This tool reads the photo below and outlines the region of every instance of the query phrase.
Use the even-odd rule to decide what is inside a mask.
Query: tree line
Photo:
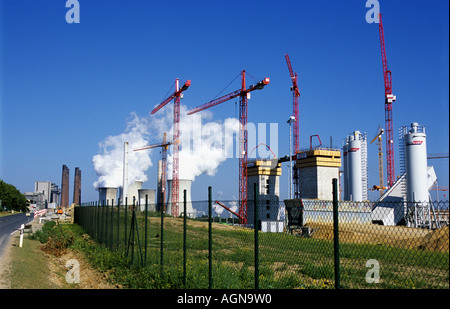
[[[10,211],[10,210],[19,211],[27,211],[27,200],[24,194],[21,193],[16,187],[1,180],[0,181],[0,197],[1,205],[0,209],[1,211],[5,210]]]

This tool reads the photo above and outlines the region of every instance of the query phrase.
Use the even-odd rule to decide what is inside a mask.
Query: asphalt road
[[[28,216],[24,213],[20,213],[11,215],[0,217],[0,257],[2,256],[11,237],[17,233],[19,233],[19,229],[22,224],[25,224],[33,220],[33,213]]]

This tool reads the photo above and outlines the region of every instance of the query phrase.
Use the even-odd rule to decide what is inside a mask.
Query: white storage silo
[[[348,194],[349,200],[356,201],[362,201],[362,180],[361,153],[361,149],[360,132],[356,130],[353,135],[349,137],[348,144],[348,171],[349,177],[348,181],[349,185],[349,190]]]
[[[404,129],[405,152],[406,166],[407,188],[407,201],[414,202],[427,202],[429,198],[427,179],[427,160],[426,139],[425,128],[414,122],[408,131],[406,126]]]
[[[186,179],[179,179],[179,198],[178,215],[182,215],[184,208],[184,203],[183,205],[184,197],[184,190],[186,190],[187,212],[188,217],[194,217],[194,210],[192,206],[191,195],[191,190],[192,180]],[[167,198],[166,207],[166,214],[173,215],[172,210],[172,185],[173,181],[171,179],[167,181],[167,189],[166,200]]]

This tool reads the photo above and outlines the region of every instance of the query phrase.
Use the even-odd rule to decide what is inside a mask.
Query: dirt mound
[[[420,249],[430,250],[434,251],[449,252],[449,226],[447,226],[433,231],[424,237],[424,238],[422,242],[418,247]]]
[[[422,249],[434,251],[440,251],[449,252],[449,226],[437,230],[431,231],[427,229],[406,227],[404,226],[385,226],[368,223],[364,224],[358,223],[339,223],[339,242],[365,244],[375,244],[388,245],[405,248],[414,249]],[[312,222],[305,224],[312,229],[312,238],[333,240],[333,223],[322,223]]]

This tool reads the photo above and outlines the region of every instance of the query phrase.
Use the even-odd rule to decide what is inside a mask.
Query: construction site
[[[1,217],[0,252],[7,239],[18,240],[11,252],[30,257],[23,263],[20,255],[10,260],[21,283],[28,281],[27,267],[33,272],[50,268],[45,259],[51,256],[63,286],[77,289],[86,286],[85,276],[95,268],[105,287],[154,290],[155,296],[179,303],[190,303],[190,289],[224,289],[223,296],[237,295],[237,302],[250,303],[257,295],[271,301],[272,289],[449,289],[449,174],[448,1],[411,0],[406,3],[383,0],[345,1],[168,1],[60,1],[20,0],[0,3],[2,54],[2,93],[0,137],[0,170],[2,186],[0,208],[10,210],[16,191],[25,192],[19,206],[28,212]],[[289,292],[276,300],[303,299]],[[178,297],[166,296],[161,289],[175,289]],[[30,222],[13,231],[9,227],[20,221]],[[36,285],[46,280],[42,271]],[[241,293],[234,289],[255,289]]]
[[[260,219],[259,228],[267,231],[272,224],[274,231],[282,232],[290,227],[288,209],[301,208],[305,222],[331,220],[332,181],[337,178],[339,187],[339,200],[343,202],[342,211],[344,221],[346,212],[358,213],[357,218],[350,219],[358,222],[393,226],[399,225],[432,229],[449,225],[448,204],[442,208],[439,199],[433,198],[430,192],[449,190],[438,185],[438,180],[430,159],[448,159],[448,153],[428,155],[427,150],[425,127],[412,118],[410,123],[395,129],[393,123],[393,113],[396,97],[393,93],[391,73],[388,67],[383,25],[380,13],[379,18],[379,35],[384,83],[384,102],[380,102],[380,108],[384,107],[384,128],[379,126],[377,134],[372,138],[358,128],[344,137],[342,148],[324,147],[319,135],[309,136],[310,149],[300,149],[300,129],[301,125],[300,90],[298,75],[292,67],[289,55],[285,53],[285,60],[291,82],[290,89],[292,93],[292,115],[286,115],[290,129],[289,154],[276,157],[272,151],[272,158],[258,159],[247,156],[254,151],[248,147],[248,102],[253,91],[270,87],[270,77],[248,86],[246,70],[240,72],[241,88],[188,110],[187,117],[234,99],[239,100],[238,164],[238,185],[237,199],[226,205],[225,201],[216,201],[219,216],[234,216],[242,226],[254,226],[252,203],[254,196],[253,187],[257,185],[259,198],[269,205],[277,205],[259,213]],[[191,79],[181,83],[177,77],[175,81],[175,91],[154,107],[150,114],[157,113],[173,101],[173,112],[172,135],[167,132],[161,142],[131,149],[127,140],[123,145],[123,178],[122,185],[115,187],[98,186],[99,201],[114,201],[114,203],[144,205],[146,196],[152,211],[163,211],[170,216],[179,217],[183,191],[187,192],[187,215],[193,218],[205,215],[207,209],[196,209],[191,202],[192,180],[180,178],[180,150],[183,145],[180,139],[181,113],[180,102],[191,85]],[[129,156],[155,148],[161,151],[157,172],[157,189],[142,188],[142,181],[130,181],[129,176]],[[368,146],[377,141],[379,177],[378,183],[372,186],[368,182]],[[280,179],[283,164],[288,166],[288,199],[280,199]],[[400,170],[395,170],[394,154],[398,151]],[[369,201],[369,191],[379,192],[379,198]],[[394,134],[398,134],[398,146],[394,142]],[[271,151],[270,146],[262,143],[258,146],[266,147]],[[168,160],[169,151],[171,159],[169,173]],[[322,207],[319,214],[316,209]],[[322,211],[329,211],[328,216]]]
[[[169,103],[173,102],[173,116],[171,120],[171,134],[164,132],[162,141],[139,147],[131,147],[128,141],[123,142],[122,179],[119,186],[98,186],[99,197],[97,201],[83,204],[75,209],[75,222],[81,225],[89,235],[111,250],[126,248],[125,258],[144,269],[159,267],[184,278],[178,288],[330,288],[333,282],[335,288],[448,288],[449,200],[441,200],[438,193],[449,189],[440,186],[431,159],[448,159],[448,153],[428,154],[426,128],[414,118],[396,130],[393,123],[396,98],[391,81],[392,72],[388,68],[383,25],[380,14],[379,30],[384,86],[384,101],[378,105],[384,108],[384,128],[379,126],[376,135],[369,137],[363,128],[356,128],[345,136],[341,147],[325,146],[318,134],[305,137],[309,142],[308,149],[300,148],[301,117],[299,80],[287,53],[285,58],[292,96],[292,113],[286,115],[289,132],[289,153],[277,156],[269,143],[250,144],[248,103],[252,92],[270,87],[269,76],[248,86],[246,69],[240,72],[241,88],[183,112],[180,102],[191,86],[191,79],[184,82],[175,79],[175,91],[154,107],[151,115],[168,108]],[[238,183],[237,198],[212,198],[213,187],[209,186],[203,200],[192,200],[192,188],[197,183],[183,172],[187,165],[191,167],[203,162],[200,158],[183,161],[184,146],[181,135],[183,119],[234,99],[239,101],[239,123],[236,155],[238,178],[224,181]],[[129,179],[132,156],[152,149],[160,150],[156,176],[158,185],[153,189],[143,188],[143,181]],[[375,185],[369,184],[368,167],[369,146],[377,145],[378,181]],[[288,197],[283,199],[281,180],[283,165],[288,169]],[[269,155],[265,159],[250,156],[260,147]],[[141,280],[137,287],[153,287],[153,281]],[[394,151],[399,159],[400,170],[395,169]],[[365,270],[374,265],[374,276]],[[210,169],[203,173],[215,175]],[[382,276],[378,274],[382,264]]]

